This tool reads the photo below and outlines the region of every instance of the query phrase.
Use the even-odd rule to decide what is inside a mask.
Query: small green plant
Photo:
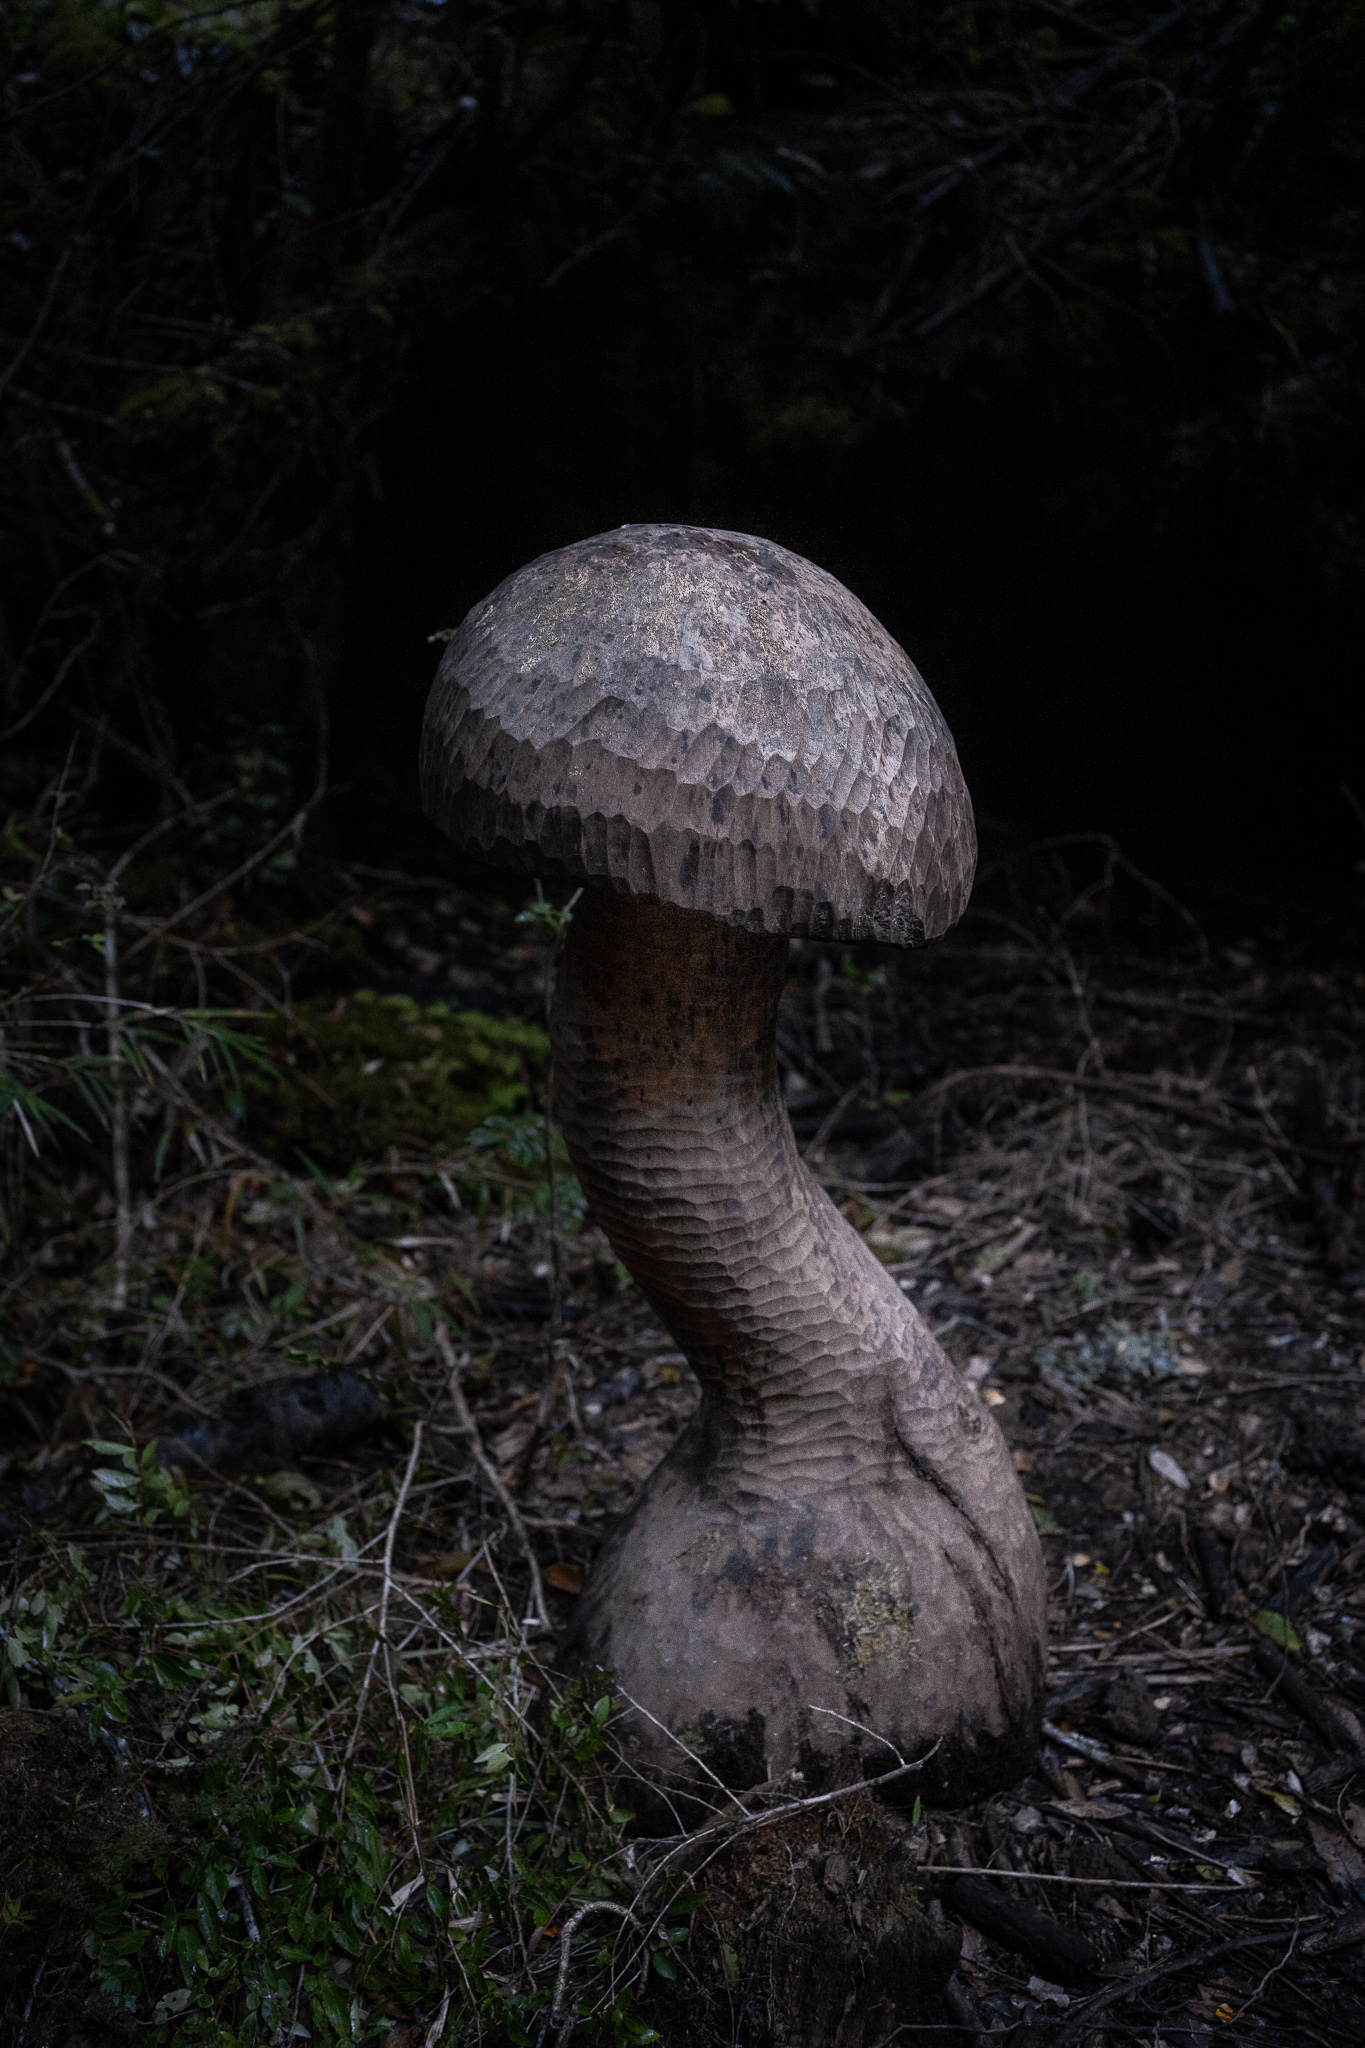
[[[1044,1319],[1051,1326],[1070,1321],[1112,1292],[1104,1276],[1083,1268],[1076,1271],[1071,1277],[1064,1291],[1043,1301],[1041,1306]]]
[[[164,1519],[182,1521],[190,1517],[190,1496],[183,1482],[159,1463],[157,1442],[148,1442],[140,1451],[131,1443],[91,1438],[86,1447],[98,1455],[116,1462],[94,1469],[89,1477],[102,1503],[101,1519],[128,1516],[148,1526]]]
[[[491,1151],[532,1182],[529,1192],[514,1188],[504,1191],[504,1209],[514,1220],[531,1212],[548,1213],[551,1207],[549,1163],[554,1167],[554,1197],[559,1225],[571,1231],[580,1228],[586,1215],[586,1200],[578,1179],[570,1172],[567,1146],[558,1130],[551,1129],[547,1146],[546,1118],[530,1114],[514,1117],[496,1114],[485,1119],[469,1136],[468,1145],[471,1152]],[[487,1182],[480,1183],[477,1198],[480,1214],[486,1210],[491,1195]]]
[[[242,1012],[167,1008],[130,1002],[120,1004],[113,1049],[93,1051],[88,1038],[94,1023],[107,1030],[96,998],[62,997],[66,1015],[51,1015],[0,1041],[0,1120],[13,1113],[35,1157],[40,1138],[59,1139],[65,1132],[86,1140],[91,1132],[62,1106],[60,1097],[107,1128],[114,1112],[120,1068],[174,1109],[177,1083],[191,1075],[203,1085],[210,1102],[232,1117],[242,1115],[250,1081],[260,1081],[272,1068],[269,1053]],[[164,1158],[174,1116],[167,1123],[157,1155]],[[181,1090],[186,1122],[193,1124],[193,1106],[184,1102]]]
[[[1253,1615],[1247,1625],[1251,1631],[1281,1650],[1297,1654],[1302,1650],[1301,1640],[1290,1622],[1278,1610],[1262,1609]]]
[[[578,900],[579,891],[565,906],[555,906],[542,897],[538,897],[527,905],[515,918],[518,924],[531,926],[540,929],[556,941],[561,940],[572,921],[573,904]]]
[[[262,2048],[303,2028],[318,2048],[379,2037],[404,2014],[444,2016],[432,2039],[452,2044],[488,2032],[515,2045],[539,2038],[558,1971],[557,1929],[579,1904],[628,1895],[635,1887],[621,1850],[630,1815],[615,1807],[601,1764],[610,1704],[598,1679],[551,1690],[511,1630],[470,1658],[458,1648],[457,1589],[427,1595],[419,1641],[386,1648],[364,1599],[374,1554],[334,1518],[273,1571],[267,1598],[233,1599],[202,1585],[198,1546],[151,1532],[156,1506],[117,1509],[124,1529],[145,1528],[116,1574],[97,1574],[74,1548],[50,1589],[40,1572],[0,1604],[10,1686],[114,1732],[122,1756],[150,1773],[158,1818],[118,1838],[84,1876],[44,1844],[14,1844],[28,1872],[20,1886],[6,1864],[0,1923],[16,1937],[43,1918],[60,1892],[64,1911],[85,1914],[91,2016],[116,2040],[150,2039],[159,2048]],[[600,2039],[621,2046],[655,2037],[631,2012],[632,1991],[611,1985],[608,1939],[574,1952]],[[652,1916],[629,1981],[646,1957],[666,1976],[696,1900],[681,1895]],[[123,1446],[101,1441],[101,1493],[122,1498],[155,1490],[155,1476]]]

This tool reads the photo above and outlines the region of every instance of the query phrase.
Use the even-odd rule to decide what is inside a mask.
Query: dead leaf
[[[494,1463],[501,1467],[513,1463],[530,1441],[535,1425],[528,1419],[519,1419],[506,1427],[491,1440],[488,1447]]]
[[[1343,1818],[1348,1835],[1357,1848],[1365,1849],[1365,1808],[1353,1803],[1345,1807]]]
[[[936,1241],[931,1233],[924,1230],[886,1228],[872,1230],[865,1240],[870,1248],[882,1263],[892,1264],[915,1259],[932,1249]]]
[[[473,1554],[467,1549],[441,1553],[419,1553],[414,1562],[426,1573],[435,1578],[456,1577],[470,1562]]]
[[[1325,1865],[1334,1883],[1345,1890],[1354,1891],[1355,1887],[1365,1881],[1365,1860],[1359,1851],[1345,1836],[1310,1814],[1307,1823],[1314,1850]]]
[[[1333,1698],[1329,1702],[1333,1714],[1346,1731],[1351,1747],[1358,1752],[1365,1750],[1365,1730],[1359,1718],[1351,1708],[1338,1698]]]
[[[1332,1925],[1312,1936],[1304,1943],[1304,1953],[1310,1955],[1329,1953],[1343,1947],[1353,1946],[1365,1939],[1365,1912],[1355,1910],[1342,1913]]]
[[[583,1582],[583,1574],[580,1567],[566,1562],[556,1562],[549,1565],[544,1572],[545,1583],[558,1591],[575,1595],[581,1593]]]
[[[1160,1478],[1182,1490],[1188,1490],[1190,1483],[1186,1474],[1173,1456],[1158,1446],[1152,1446],[1148,1452],[1148,1465]]]

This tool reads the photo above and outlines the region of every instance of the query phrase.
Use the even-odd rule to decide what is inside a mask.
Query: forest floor
[[[109,1310],[110,1202],[89,1159],[47,1165],[3,1278],[10,1709],[0,1715],[0,1783],[13,1823],[4,1861],[6,2038],[45,2048],[145,2037],[164,2042],[387,2038],[391,2048],[458,2040],[736,2042],[861,2048],[998,2033],[1013,2044],[1360,2042],[1365,2033],[1365,1279],[1359,1103],[1365,980],[1340,935],[1209,945],[1159,894],[1124,884],[1151,918],[1140,947],[1105,927],[1117,884],[1078,893],[1042,854],[993,878],[955,936],[918,956],[796,946],[778,1034],[788,1103],[807,1162],[919,1309],[1011,1446],[1048,1558],[1051,1656],[1045,1739],[1035,1770],[1007,1793],[960,1811],[893,1811],[867,1793],[651,1850],[613,1807],[595,1702],[555,1678],[555,1654],[602,1539],[678,1433],[696,1398],[689,1368],[559,1174],[553,1219],[532,1117],[509,1117],[448,1158],[402,1134],[352,1167],[269,1157],[251,1123],[218,1127],[140,1207],[128,1305]],[[416,1030],[446,1004],[533,1028],[541,1017],[548,944],[481,897],[375,876],[356,879],[350,917],[364,950],[317,980],[316,1015],[344,1022],[367,984]]]

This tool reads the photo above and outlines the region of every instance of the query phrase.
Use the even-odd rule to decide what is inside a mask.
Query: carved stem
[[[553,1010],[556,1100],[569,1150],[597,1220],[702,1381],[706,1473],[732,1496],[774,1500],[847,1481],[852,1470],[893,1457],[902,1470],[909,1445],[896,1446],[896,1414],[922,1361],[937,1383],[941,1359],[913,1309],[801,1162],[781,1097],[774,1030],[788,941],[715,924],[674,908],[594,889],[576,910],[561,962]]]
[[[680,1742],[737,1786],[832,1753],[854,1728],[875,1729],[907,1754],[943,1740],[925,1787],[955,1800],[1018,1776],[1036,1739],[1044,1661],[1045,1585],[1040,1548],[1005,1442],[893,1280],[801,1164],[779,1090],[774,1031],[787,941],[708,923],[689,912],[597,891],[584,898],[568,934],[552,1014],[557,1099],[569,1150],[599,1222],[702,1380],[701,1408],[605,1544],[577,1615],[574,1656],[616,1672],[624,1693],[648,1711],[625,1724],[631,1757],[664,1777],[677,1774]]]

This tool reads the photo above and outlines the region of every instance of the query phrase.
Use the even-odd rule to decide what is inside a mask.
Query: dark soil
[[[1047,854],[998,869],[957,935],[920,958],[795,946],[781,1041],[793,1120],[810,1162],[900,1281],[1009,1439],[1050,1560],[1052,1658],[1046,1737],[1033,1773],[993,1800],[957,1811],[906,1812],[864,1794],[745,1833],[694,1863],[699,1906],[672,1985],[656,1983],[642,2009],[668,2042],[863,2047],[1003,2031],[1012,2043],[1356,2042],[1365,2037],[1365,1283],[1359,1137],[1363,974],[1342,937],[1209,944],[1155,893],[1081,890]],[[487,1454],[519,1501],[561,1630],[603,1535],[675,1435],[695,1396],[687,1367],[590,1224],[565,1240],[559,1308],[544,1217],[502,1226],[439,1202],[420,1157],[368,1168],[363,1198],[318,1204],[298,1250],[314,1319],[349,1308],[362,1335],[393,1268],[439,1295],[457,1274],[477,1356],[468,1389]],[[170,1436],[227,1405],[226,1368],[168,1336],[153,1373],[132,1379],[118,1350],[91,1344],[73,1371],[49,1277],[69,1257],[55,1228],[19,1281],[12,1307],[35,1363],[10,1400],[5,1494],[18,1542],[38,1484],[105,1401],[146,1435]],[[543,957],[479,899],[428,896],[393,883],[367,932],[371,978],[421,997],[487,986],[503,1006],[535,1016]],[[462,1480],[463,1549],[419,1506],[404,1523],[399,1564],[413,1584],[458,1574],[478,1633],[483,1539],[500,1513],[453,1424],[436,1355],[382,1327],[351,1357],[395,1378],[437,1465]],[[401,1413],[357,1442],[293,1454],[328,1512],[394,1459]],[[225,1230],[218,1208],[158,1220],[234,1259],[289,1233],[250,1188]],[[252,1355],[257,1387],[288,1368],[283,1327]],[[515,1601],[529,1585],[510,1540],[494,1562]]]

